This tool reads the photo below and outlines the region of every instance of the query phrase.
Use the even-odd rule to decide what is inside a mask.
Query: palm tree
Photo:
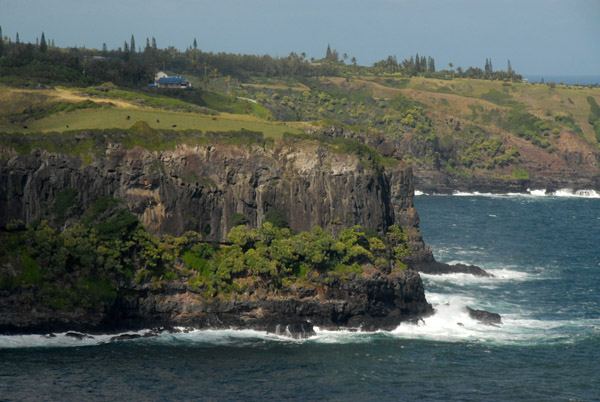
[[[228,75],[225,80],[227,84],[227,92],[228,96],[230,93],[230,89],[231,77],[232,76]]]
[[[211,73],[211,76],[213,79],[212,87],[214,91],[214,89],[216,80],[218,78],[219,74],[217,68],[214,68]]]

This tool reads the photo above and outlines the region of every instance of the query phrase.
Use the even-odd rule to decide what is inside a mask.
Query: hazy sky
[[[516,71],[523,74],[572,75],[600,75],[600,0],[160,0],[0,0],[0,24],[4,34],[14,39],[18,31],[21,41],[33,43],[42,31],[59,46],[84,46],[99,49],[104,41],[110,49],[120,47],[134,34],[138,46],[145,46],[146,37],[155,37],[160,48],[172,45],[183,50],[197,38],[199,48],[205,51],[257,54],[284,56],[293,51],[317,58],[324,57],[328,43],[341,54],[346,53],[357,58],[359,64],[368,65],[394,54],[401,60],[417,53],[434,57],[437,69],[447,68],[449,61],[456,66],[484,66],[486,58],[492,58],[494,70],[505,69],[508,58]]]

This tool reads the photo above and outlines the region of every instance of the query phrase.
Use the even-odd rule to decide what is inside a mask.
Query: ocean
[[[600,401],[600,198],[596,192],[561,192],[550,196],[539,192],[528,195],[458,194],[451,196],[420,194],[415,198],[424,237],[440,262],[477,264],[495,276],[489,279],[459,274],[439,276],[423,275],[428,300],[437,312],[418,325],[402,325],[393,331],[369,333],[317,331],[319,335],[307,340],[292,340],[256,331],[196,331],[110,344],[108,336],[79,341],[59,335],[49,339],[37,335],[0,337],[0,400],[259,400],[512,401]],[[469,318],[465,306],[501,313],[503,323],[498,326],[483,325]]]
[[[600,75],[523,75],[523,78],[528,79],[529,82],[535,82],[540,83],[543,79],[545,83],[553,82],[557,84],[562,83],[566,85],[591,85],[600,84]]]

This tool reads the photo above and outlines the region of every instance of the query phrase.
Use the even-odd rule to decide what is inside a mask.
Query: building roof
[[[157,83],[183,83],[187,82],[187,79],[178,77],[163,77],[158,80]]]

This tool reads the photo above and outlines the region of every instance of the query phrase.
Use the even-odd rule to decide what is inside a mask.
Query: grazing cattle
[[[67,123],[66,127],[69,128],[69,125]]]
[[[27,125],[23,125],[24,130],[25,129],[28,129],[28,126]]]
[[[211,119],[215,121],[218,119],[215,117],[214,117]]]
[[[174,128],[178,126],[175,124],[171,126]]]
[[[160,123],[160,120],[158,119],[155,121],[158,123]]]
[[[130,120],[131,117],[128,115],[124,118],[127,120]]]

